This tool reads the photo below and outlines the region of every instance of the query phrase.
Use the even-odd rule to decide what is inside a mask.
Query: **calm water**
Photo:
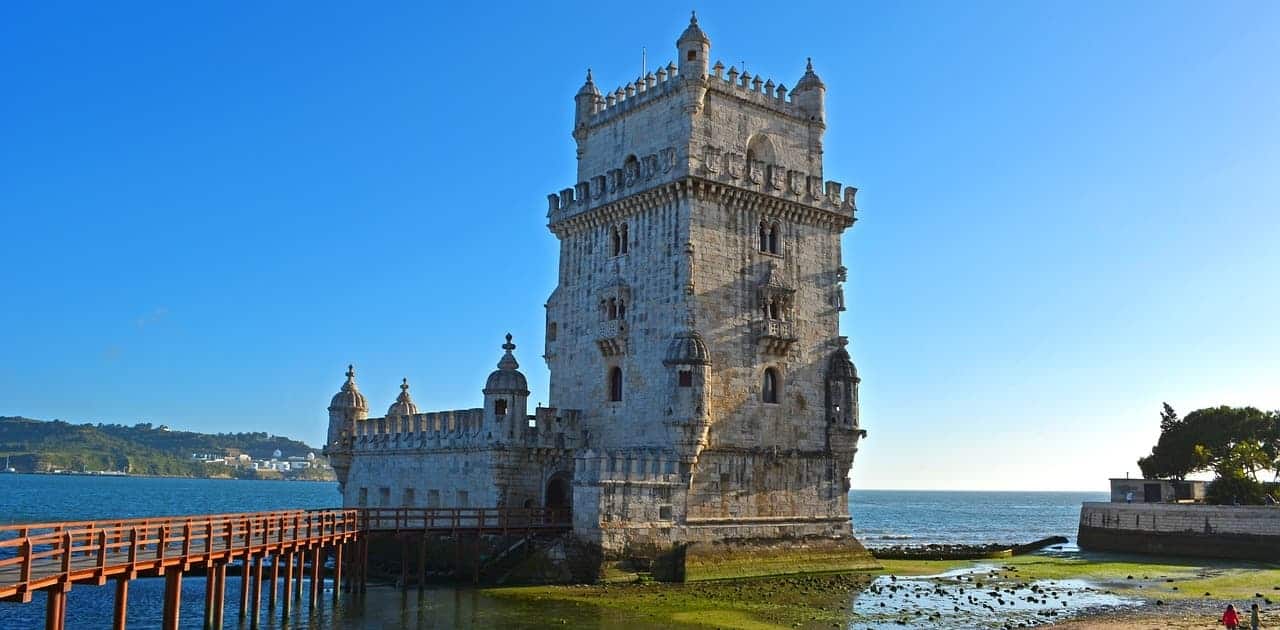
[[[334,483],[23,475],[0,475],[0,524],[8,523],[333,507],[339,499]],[[1052,535],[1074,537],[1081,501],[1105,499],[1105,493],[1036,493],[852,491],[851,510],[859,538],[870,547],[898,544],[1024,542]],[[295,620],[288,628],[331,628],[542,627],[549,626],[641,628],[632,620],[603,617],[594,607],[550,605],[536,611],[512,610],[512,603],[462,588],[429,591],[423,598],[389,589],[372,589],[364,603],[333,606],[326,595],[324,607],[315,617]],[[68,596],[69,630],[87,630],[108,627],[112,600],[110,587],[76,586]],[[130,587],[129,628],[137,630],[159,628],[163,580],[135,580]],[[38,593],[30,605],[0,603],[0,630],[43,628],[43,598]],[[204,580],[197,576],[184,579],[182,627],[199,628],[202,624]],[[228,628],[239,628],[234,602],[238,601],[239,578],[228,579]],[[850,611],[867,605],[868,595],[851,594]],[[282,628],[276,621],[260,627]]]

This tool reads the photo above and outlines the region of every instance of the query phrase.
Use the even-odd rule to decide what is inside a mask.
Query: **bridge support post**
[[[288,619],[291,607],[292,599],[292,589],[294,554],[291,550],[283,554],[284,570],[285,571],[282,586],[282,619]]]
[[[58,584],[46,591],[47,596],[46,609],[46,621],[45,626],[46,630],[63,630],[65,622],[66,592],[66,587],[62,584]]]
[[[420,593],[424,591],[425,585],[425,572],[427,552],[427,536],[425,530],[419,541],[418,567],[417,586]]]
[[[303,589],[303,583],[306,561],[306,550],[304,549],[296,553],[297,567],[297,571],[294,588],[299,609],[302,605],[304,592]]]
[[[333,594],[332,598],[335,603],[339,600],[342,584],[344,555],[343,551],[346,544],[339,542],[334,548]]]
[[[360,557],[359,561],[360,569],[360,590],[361,596],[367,592],[368,580],[368,539],[366,537],[361,539],[360,548]]]
[[[402,538],[400,542],[401,543],[400,564],[400,587],[404,590],[408,590],[408,574],[407,570],[410,556],[409,550],[409,546],[407,538]]]
[[[115,588],[115,593],[113,609],[112,626],[112,630],[126,630],[126,623],[128,602],[129,580],[126,576],[116,579]]]
[[[182,579],[183,575],[180,565],[165,572],[165,589],[162,626],[163,630],[178,630],[181,598]]]
[[[213,627],[213,610],[214,606],[216,586],[216,570],[213,562],[209,562],[206,567],[205,599],[204,612],[204,626],[205,630],[211,630]]]
[[[263,577],[263,556],[259,555],[253,558],[254,563],[253,572],[253,591],[251,597],[251,628],[257,628],[259,623],[260,610],[261,606],[261,597]]]
[[[212,616],[212,627],[219,630],[223,627],[225,606],[226,562],[216,562],[214,568],[214,598]]]
[[[239,617],[242,621],[246,617],[248,605],[248,599],[250,588],[250,580],[251,558],[247,555],[242,559],[241,566],[241,586],[239,596]]]
[[[278,584],[281,554],[278,552],[272,556],[270,579],[270,589],[268,593],[268,611],[273,611],[275,607]]]
[[[311,564],[310,605],[313,609],[319,607],[322,590],[322,571],[324,551],[318,544],[312,552]]]

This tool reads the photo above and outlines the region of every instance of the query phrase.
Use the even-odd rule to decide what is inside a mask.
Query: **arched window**
[[[767,225],[763,220],[759,226],[759,251],[764,252],[768,252],[768,240],[769,238]]]
[[[621,367],[614,367],[610,368],[608,377],[609,395],[609,400],[613,402],[618,402],[622,401],[623,385],[623,377]]]
[[[618,318],[618,307],[616,298],[609,298],[607,304],[607,318],[610,320],[614,320]]]
[[[620,254],[626,254],[628,251],[629,242],[628,225],[625,223],[619,227],[620,248],[619,250]]]
[[[779,402],[779,379],[777,370],[771,366],[764,371],[762,397],[763,402],[775,404]]]
[[[617,303],[617,319],[625,319],[626,311],[625,300],[619,299]]]
[[[621,241],[618,228],[616,226],[611,229],[611,255],[616,256],[621,253]]]
[[[495,416],[505,416],[507,412],[507,401],[504,399],[499,399],[494,402],[494,410]]]
[[[770,227],[768,238],[768,252],[774,254],[780,254],[780,226],[776,223]]]
[[[782,320],[782,310],[778,300],[769,300],[767,307],[767,316],[769,319]]]

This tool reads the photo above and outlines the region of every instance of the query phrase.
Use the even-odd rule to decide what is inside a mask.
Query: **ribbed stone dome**
[[[396,400],[389,408],[385,417],[392,418],[417,414],[418,410],[409,393],[409,386],[406,379],[402,380],[401,391]]]
[[[516,393],[524,395],[529,395],[527,381],[524,375],[518,371],[519,365],[512,352],[517,347],[512,342],[512,336],[508,333],[506,337],[506,342],[502,347],[506,352],[497,365],[497,369],[489,375],[483,393],[487,394],[496,393]]]
[[[814,88],[825,88],[825,85],[813,70],[811,59],[807,61],[806,71],[793,90],[793,92]]]
[[[346,375],[347,379],[339,392],[332,397],[329,410],[351,409],[367,411],[368,407],[367,401],[364,395],[358,390],[354,379],[355,375],[353,366],[349,365]]]
[[[858,379],[856,367],[846,349],[842,347],[833,354],[830,360],[828,370],[828,378],[840,380],[856,382]]]
[[[702,338],[696,331],[686,330],[675,334],[669,344],[664,361],[666,365],[709,365],[711,361],[709,352]]]
[[[710,45],[710,39],[700,28],[697,21],[696,14],[692,14],[689,25],[681,35],[677,41],[678,46],[689,40],[704,42]]]

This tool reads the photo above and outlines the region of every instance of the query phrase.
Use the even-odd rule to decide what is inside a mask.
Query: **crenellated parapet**
[[[371,451],[419,448],[472,448],[487,444],[492,439],[485,435],[483,424],[484,410],[480,408],[423,413],[396,417],[371,418],[355,424],[355,433],[351,440],[352,450],[358,455]]]
[[[588,116],[584,122],[589,127],[605,124],[638,108],[678,93],[679,81],[678,69],[672,62],[668,65],[615,89],[595,97]]]
[[[855,220],[857,188],[796,169],[748,158],[746,153],[708,144],[691,158],[692,175],[777,199],[797,203],[846,216],[850,221]],[[675,148],[668,148],[640,159],[628,158],[621,166],[548,196],[548,220],[554,232],[557,224],[596,209],[605,207],[671,181],[667,175],[677,169]]]

